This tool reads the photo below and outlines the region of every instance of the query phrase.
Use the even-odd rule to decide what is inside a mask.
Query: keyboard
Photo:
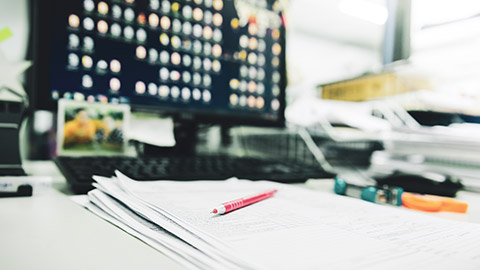
[[[319,166],[315,166],[254,158],[223,156],[172,156],[137,158],[124,156],[116,157],[95,156],[81,157],[74,157],[58,156],[54,160],[74,192],[78,194],[86,193],[93,188],[93,182],[92,175],[97,175],[109,177],[114,175],[114,171],[118,170],[130,177],[137,180],[224,180],[231,177],[237,177],[241,179],[260,180],[268,180],[285,183],[301,183],[310,178],[331,178],[335,176],[323,170]]]

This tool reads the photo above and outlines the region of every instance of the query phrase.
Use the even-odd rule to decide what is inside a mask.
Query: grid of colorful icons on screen
[[[229,97],[229,101],[232,106],[236,106],[262,109],[266,106],[264,96],[266,87],[265,84],[269,85],[272,92],[273,98],[270,104],[271,108],[276,111],[280,108],[280,103],[278,99],[280,92],[280,85],[281,75],[279,70],[280,66],[280,56],[282,48],[279,42],[280,36],[280,31],[276,28],[270,28],[262,22],[263,18],[259,18],[254,14],[259,14],[257,11],[248,16],[247,25],[248,33],[240,35],[238,42],[240,50],[234,54],[234,58],[241,63],[239,70],[239,77],[230,79],[229,85],[231,93]],[[271,40],[271,52],[273,56],[268,64],[266,59],[267,41]],[[233,18],[230,23],[231,27],[235,29],[239,28],[240,22],[237,18]],[[270,65],[273,72],[267,77],[265,69],[266,65]],[[267,3],[263,0],[263,7]]]
[[[266,0],[255,1],[243,0],[185,0],[181,1],[149,0],[147,5],[138,5],[141,0],[115,0],[105,1],[83,0],[83,12],[69,14],[67,21],[68,42],[67,70],[83,72],[80,83],[82,90],[77,92],[64,92],[63,97],[83,100],[109,102],[122,102],[122,98],[128,99],[127,92],[139,96],[157,97],[158,100],[209,105],[215,97],[215,91],[228,91],[227,101],[229,109],[250,110],[262,110],[266,108],[275,111],[280,110],[281,75],[280,71],[282,47],[280,41],[281,32],[277,29],[282,19],[278,16],[272,18],[272,13],[280,11],[279,4],[274,2],[272,12],[261,15],[257,11],[265,11],[268,5]],[[123,79],[125,65],[129,64],[131,59],[150,67],[155,66],[157,75],[155,80],[143,80],[139,77],[133,86],[125,86]],[[107,59],[96,53],[96,43],[98,39],[127,44],[131,47],[131,55],[120,55],[116,58]],[[226,81],[226,85],[220,89],[212,89],[215,81],[222,73],[225,63],[234,64],[236,71]],[[224,44],[224,30],[235,33],[234,48],[226,54]],[[224,18],[223,11],[226,3],[233,3],[238,17]],[[87,90],[100,87],[108,88],[108,94],[89,95]],[[61,94],[57,91],[53,91],[53,98],[58,99]],[[105,82],[106,77],[108,84],[98,85]],[[105,77],[98,81],[98,76]]]

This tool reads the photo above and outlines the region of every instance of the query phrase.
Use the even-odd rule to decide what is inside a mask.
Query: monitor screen
[[[53,110],[59,98],[97,102],[130,104],[134,110],[164,112],[176,115],[184,114],[212,122],[283,124],[285,103],[285,22],[281,2],[265,0],[71,0],[57,0],[39,1],[32,0],[36,3],[39,26],[33,26],[38,30],[35,38],[38,44],[40,60],[36,62],[39,82],[34,94],[38,108]]]

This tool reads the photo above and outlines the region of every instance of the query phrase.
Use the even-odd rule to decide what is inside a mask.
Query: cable
[[[305,128],[301,127],[298,128],[298,133],[302,139],[305,143],[307,147],[315,158],[323,170],[324,170],[331,173],[335,173],[334,169],[326,159],[324,155]]]

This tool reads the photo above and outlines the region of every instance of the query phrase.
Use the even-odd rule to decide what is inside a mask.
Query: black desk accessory
[[[388,176],[375,179],[379,186],[386,185],[404,188],[405,192],[410,192],[424,194],[428,194],[451,197],[455,197],[456,193],[463,187],[459,179],[452,176],[435,173],[410,173],[397,171]]]
[[[32,196],[33,191],[33,187],[31,185],[27,184],[23,184],[18,186],[16,191],[12,192],[8,192],[2,191],[0,193],[0,198],[11,197],[25,197]]]
[[[24,110],[24,106],[23,102],[9,101],[4,101],[0,100],[0,172],[0,176],[17,176],[26,175],[22,168],[21,158],[19,148],[19,131]]]

